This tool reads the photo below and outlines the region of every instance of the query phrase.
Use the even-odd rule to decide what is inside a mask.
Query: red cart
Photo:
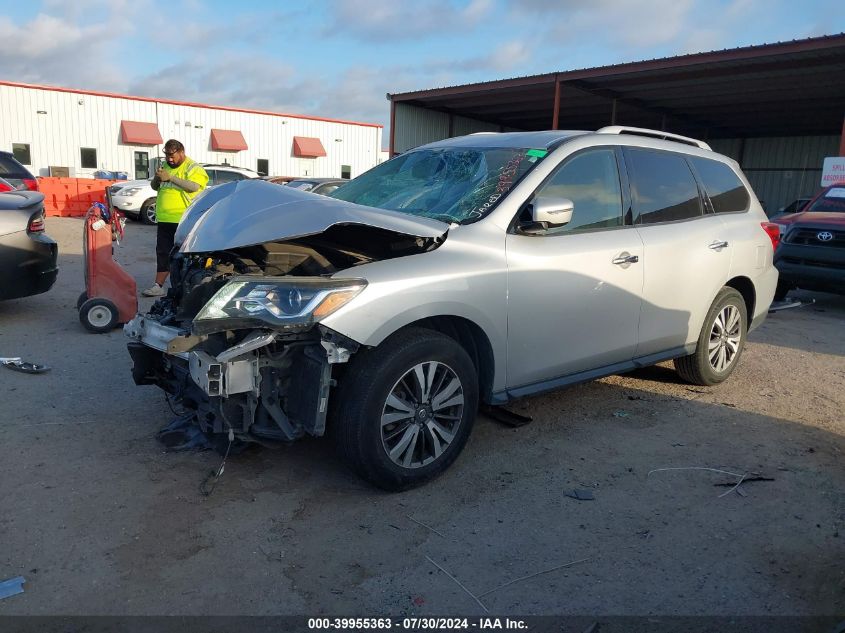
[[[83,231],[84,257],[84,272],[86,288],[77,301],[80,322],[90,331],[97,333],[107,332],[133,318],[138,310],[137,289],[135,280],[113,259],[113,243],[123,235],[123,226],[119,214],[111,208],[99,203],[94,203],[86,213]]]

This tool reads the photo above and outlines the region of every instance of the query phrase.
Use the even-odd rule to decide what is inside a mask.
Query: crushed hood
[[[201,253],[239,248],[271,241],[287,240],[321,233],[333,226],[348,224],[370,226],[415,237],[436,238],[448,232],[449,225],[440,221],[396,212],[368,207],[259,180],[243,180],[215,187],[196,200],[185,215],[177,233],[176,240],[184,253]]]

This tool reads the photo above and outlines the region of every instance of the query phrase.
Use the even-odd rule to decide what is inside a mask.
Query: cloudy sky
[[[832,0],[395,0],[323,0],[291,2],[246,2],[186,0],[50,0],[25,2],[0,0],[0,79],[6,80],[382,123],[389,123],[389,105],[385,94],[444,86],[831,34],[845,31],[845,19]]]

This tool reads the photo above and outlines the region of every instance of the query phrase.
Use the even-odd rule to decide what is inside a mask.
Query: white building
[[[295,177],[355,177],[383,160],[382,125],[173,101],[0,81],[0,150],[10,151],[37,176],[66,175],[73,177],[93,177],[96,171],[126,172],[129,179],[149,177],[155,159],[162,156],[163,142],[174,137],[185,145],[187,155],[199,162],[225,163],[254,170],[267,175]]]

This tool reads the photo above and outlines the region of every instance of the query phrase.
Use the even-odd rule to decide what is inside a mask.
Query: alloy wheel
[[[726,305],[718,314],[713,324],[709,338],[708,353],[709,363],[715,371],[720,373],[726,371],[735,360],[739,351],[742,335],[742,320],[739,309],[733,305]]]
[[[437,460],[446,450],[455,438],[463,416],[464,402],[464,388],[455,371],[446,364],[434,360],[417,364],[406,372],[395,384],[389,393],[383,408],[380,424],[383,448],[393,463],[404,468],[420,468]]]

